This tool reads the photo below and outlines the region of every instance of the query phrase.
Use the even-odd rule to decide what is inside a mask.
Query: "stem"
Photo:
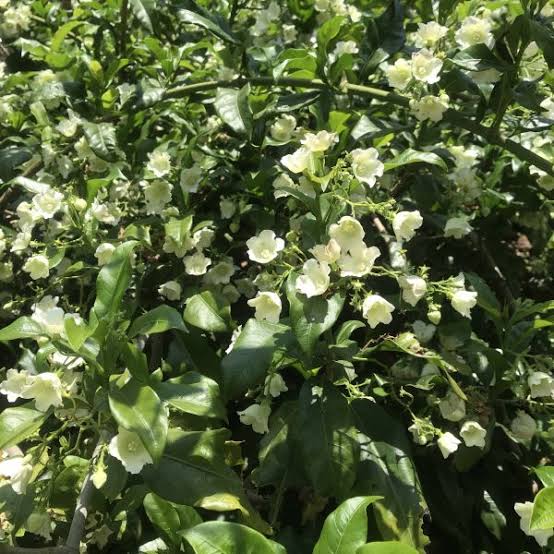
[[[164,98],[173,98],[190,95],[199,92],[211,90],[223,87],[234,88],[241,87],[248,83],[260,86],[286,86],[317,90],[330,90],[337,93],[358,94],[403,107],[409,107],[410,98],[375,87],[348,83],[341,85],[340,89],[336,89],[318,79],[289,78],[255,77],[253,78],[241,78],[230,80],[218,80],[180,85],[168,90]],[[505,138],[492,128],[484,126],[462,115],[454,109],[448,109],[444,115],[444,119],[455,124],[459,127],[479,136],[488,142],[509,151],[517,157],[540,169],[549,175],[554,176],[554,168],[551,162],[529,150],[511,139]]]

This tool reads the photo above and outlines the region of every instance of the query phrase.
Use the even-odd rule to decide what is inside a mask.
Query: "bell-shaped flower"
[[[367,319],[369,325],[372,329],[381,323],[388,324],[392,321],[392,311],[394,311],[394,305],[389,302],[377,294],[367,295],[363,303],[362,308],[363,317]]]
[[[327,291],[330,283],[330,267],[325,263],[321,263],[314,259],[310,259],[303,264],[303,273],[296,279],[296,289],[303,294],[310,298],[311,297],[321,295]]]
[[[546,547],[550,538],[554,533],[554,529],[543,529],[531,530],[531,517],[533,512],[534,506],[533,502],[527,501],[528,502],[514,504],[514,510],[520,518],[520,528],[526,535],[534,538],[541,547]]]
[[[263,264],[268,263],[275,259],[280,251],[284,249],[285,244],[283,239],[277,237],[273,231],[269,230],[263,230],[258,235],[251,238],[246,241],[248,248],[247,254],[251,260]]]
[[[457,422],[464,418],[466,414],[466,410],[465,401],[458,396],[453,391],[449,391],[443,399],[439,403],[439,409],[442,417],[448,421]]]
[[[487,19],[473,16],[469,16],[464,20],[460,28],[456,31],[455,36],[456,42],[461,48],[465,49],[478,44],[483,44],[490,48],[494,45],[494,38],[491,31],[491,22]]]
[[[461,427],[460,434],[466,446],[471,447],[475,446],[479,448],[484,448],[485,446],[486,430],[478,423],[474,421],[466,421]]]
[[[359,221],[350,216],[343,216],[337,224],[332,224],[329,229],[329,236],[337,241],[342,251],[345,252],[352,248],[356,247],[362,242],[365,235],[365,231]]]
[[[537,371],[530,374],[527,381],[530,388],[530,392],[531,398],[550,397],[554,396],[554,380],[551,375],[541,371]]]
[[[152,458],[142,442],[138,434],[120,427],[117,435],[112,438],[109,444],[108,449],[109,454],[121,461],[126,470],[132,474],[138,474],[145,465],[153,463]]]
[[[310,166],[311,162],[311,158],[312,154],[309,148],[302,146],[291,154],[286,155],[281,158],[281,164],[287,168],[291,172],[296,174],[304,171]]]
[[[361,277],[370,273],[373,268],[375,260],[381,255],[379,248],[374,246],[370,247],[367,247],[364,242],[360,242],[359,244],[349,249],[349,254],[342,255],[338,261],[338,264],[341,271],[340,275],[343,277]]]
[[[272,373],[266,377],[264,385],[264,394],[267,396],[278,397],[283,392],[289,391],[282,376],[278,373]]]
[[[320,263],[324,263],[331,264],[336,262],[339,258],[341,253],[341,249],[339,243],[334,239],[330,239],[327,244],[318,244],[309,250]]]
[[[426,49],[422,49],[412,54],[412,74],[416,80],[430,84],[437,83],[440,79],[440,73],[443,64],[442,60],[434,56],[430,50]]]
[[[478,293],[464,290],[459,290],[454,292],[451,298],[451,304],[454,309],[463,316],[467,318],[471,318],[470,310],[476,305],[477,301],[477,294]]]
[[[245,425],[251,425],[254,432],[261,434],[266,434],[269,430],[268,425],[268,421],[271,410],[269,404],[264,402],[260,404],[254,404],[242,411],[237,412],[241,423]]]
[[[412,211],[400,211],[394,216],[392,225],[396,237],[398,241],[410,241],[415,235],[415,231],[420,228],[423,222],[423,218],[418,210]]]
[[[448,456],[456,451],[461,443],[461,441],[450,432],[446,432],[441,435],[438,440],[437,443],[442,454],[444,459],[448,458]]]
[[[402,276],[398,278],[398,282],[402,290],[402,296],[403,300],[412,306],[415,306],[420,299],[426,294],[427,288],[427,284],[423,278],[413,275],[409,275],[407,276]]]
[[[49,262],[48,258],[44,255],[38,254],[27,259],[22,269],[26,272],[30,274],[31,279],[36,280],[43,278],[47,278],[49,274]]]
[[[270,134],[273,139],[280,142],[285,142],[291,139],[293,133],[295,129],[297,124],[296,119],[292,116],[288,114],[284,114],[276,119],[274,123],[270,126]]]
[[[301,141],[302,145],[311,152],[315,153],[320,152],[324,152],[337,141],[337,137],[336,133],[330,133],[324,130],[315,134],[313,133],[307,133]]]
[[[522,410],[518,410],[516,416],[512,421],[510,427],[513,435],[518,439],[524,441],[528,441],[532,439],[537,430],[537,424],[535,419]]]
[[[384,170],[384,164],[378,159],[378,151],[374,148],[368,148],[366,149],[356,149],[351,152],[352,163],[351,161],[353,173],[358,180],[365,183],[371,188],[375,185],[377,177],[382,177]]]
[[[211,259],[206,257],[202,252],[197,252],[191,255],[183,257],[183,262],[185,267],[185,271],[187,274],[197,276],[205,274],[209,265],[211,264]]]
[[[255,318],[260,321],[267,321],[273,323],[278,323],[282,308],[282,303],[279,295],[274,292],[259,292],[255,298],[248,300],[247,304],[255,309]]]
[[[384,67],[384,71],[390,86],[399,90],[404,90],[408,85],[412,79],[412,63],[408,60],[400,58],[393,64],[386,64]]]
[[[55,373],[46,372],[32,376],[28,384],[22,389],[21,396],[27,399],[34,399],[36,408],[40,411],[45,412],[52,406],[57,408],[63,404],[62,394],[63,390],[63,385],[60,379]]]

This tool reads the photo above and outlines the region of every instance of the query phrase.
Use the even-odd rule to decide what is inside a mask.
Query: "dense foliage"
[[[0,0],[0,490],[0,548],[67,546],[66,552],[192,552],[199,554],[541,553],[554,551],[554,362],[554,248],[552,191],[554,187],[554,4],[546,0],[198,0]]]

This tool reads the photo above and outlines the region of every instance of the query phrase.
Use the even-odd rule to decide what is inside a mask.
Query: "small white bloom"
[[[211,259],[206,257],[202,252],[197,252],[193,254],[183,258],[183,262],[185,267],[185,272],[190,275],[194,275],[197,276],[205,274],[209,265],[211,264]]]
[[[439,403],[439,409],[442,417],[448,421],[457,422],[464,418],[466,414],[466,406],[464,400],[462,399],[452,391],[449,391],[443,399]]]
[[[32,306],[32,313],[31,318],[41,325],[46,333],[50,335],[57,335],[62,333],[64,329],[64,320],[65,314],[62,308],[57,307],[58,297],[52,297],[50,294],[44,297],[37,303]]]
[[[352,248],[358,247],[363,241],[365,235],[365,231],[359,221],[352,217],[348,216],[344,216],[339,220],[338,224],[332,224],[329,229],[329,236],[338,243],[342,251],[346,252]]]
[[[169,153],[164,151],[156,150],[148,154],[147,169],[153,174],[157,177],[162,177],[168,174],[171,170],[171,159]]]
[[[281,164],[287,168],[291,172],[296,174],[301,173],[309,167],[311,163],[312,154],[310,150],[303,146],[291,154],[286,155],[281,158]]]
[[[303,294],[310,298],[310,297],[322,295],[328,289],[330,282],[330,267],[325,263],[321,263],[314,259],[310,259],[303,264],[303,273],[296,279],[296,289]]]
[[[307,133],[301,141],[301,144],[310,152],[323,152],[333,145],[337,140],[337,134],[332,132],[330,133],[327,131],[323,130],[315,134],[311,133]]]
[[[269,431],[268,425],[268,421],[271,410],[270,406],[266,402],[261,404],[254,404],[242,411],[237,412],[239,416],[240,422],[244,425],[251,425],[254,432],[264,434]]]
[[[283,392],[289,391],[282,376],[278,373],[272,373],[266,377],[264,385],[264,394],[267,396],[278,397]]]
[[[554,120],[554,98],[548,97],[540,103],[540,107],[543,108],[544,113],[546,117],[552,120]]]
[[[320,263],[325,263],[330,264],[335,262],[339,259],[341,251],[340,245],[338,243],[335,239],[330,239],[327,244],[320,244],[316,245],[309,250]]]
[[[392,65],[388,64],[383,67],[390,86],[399,90],[404,90],[408,85],[412,79],[412,64],[409,60],[403,59],[399,59]]]
[[[440,79],[440,73],[443,64],[442,60],[434,56],[430,50],[426,49],[422,49],[412,55],[412,72],[415,79],[430,84],[437,83]]]
[[[474,421],[466,421],[461,427],[460,434],[466,446],[471,447],[475,446],[481,448],[485,447],[486,430],[478,423]]]
[[[0,476],[9,479],[10,485],[16,494],[25,494],[27,486],[32,476],[33,468],[28,457],[24,457],[21,455],[14,455],[6,458],[0,461]]]
[[[194,164],[191,168],[185,168],[181,171],[180,178],[180,187],[184,193],[196,193],[201,183],[203,176],[203,170],[198,164]]]
[[[367,319],[368,323],[372,329],[381,323],[388,324],[392,321],[392,311],[394,311],[394,306],[379,295],[374,294],[372,295],[368,295],[363,302],[362,309],[363,316]]]
[[[286,142],[290,140],[295,129],[297,124],[296,119],[292,116],[288,114],[284,114],[275,120],[275,122],[271,125],[270,130],[270,134],[273,139],[280,142]]]
[[[365,149],[356,149],[351,152],[352,162],[352,169],[355,176],[359,181],[366,183],[369,187],[373,187],[375,185],[377,177],[382,177],[384,170],[384,165],[378,158],[378,151],[374,148],[369,148]]]
[[[62,396],[63,386],[59,377],[55,373],[45,372],[33,376],[28,384],[22,389],[21,396],[27,399],[35,399],[36,408],[40,411],[45,412],[52,406],[57,408],[63,404]]]
[[[39,254],[32,257],[28,259],[25,263],[22,270],[30,274],[31,279],[35,280],[43,278],[47,278],[49,274],[49,262],[47,257]]]
[[[62,208],[63,194],[50,188],[35,195],[32,200],[32,208],[35,214],[36,214],[44,219],[50,219]]]
[[[78,120],[74,118],[64,118],[57,124],[56,128],[64,137],[68,138],[74,136],[77,130],[78,124]]]
[[[494,38],[491,32],[491,24],[489,20],[471,16],[464,20],[460,28],[456,31],[455,36],[456,41],[459,46],[464,49],[477,44],[484,44],[491,49],[494,44]]]
[[[415,306],[420,299],[424,296],[427,290],[427,283],[420,277],[413,275],[403,276],[398,278],[398,282],[402,290],[402,296],[403,300],[412,306]]]
[[[551,376],[543,372],[537,371],[532,373],[529,376],[527,381],[530,388],[530,392],[531,398],[549,397],[554,396],[554,380]]]
[[[284,24],[282,27],[283,35],[283,39],[285,43],[290,43],[295,41],[297,37],[297,31],[294,25],[288,24]]]
[[[438,96],[429,95],[423,96],[420,100],[410,99],[410,108],[418,120],[421,121],[430,120],[434,122],[442,121],[443,115],[449,107],[449,96],[443,93]]]
[[[458,290],[452,295],[451,302],[452,307],[459,313],[463,316],[467,318],[471,318],[470,310],[476,305],[477,301],[477,294],[478,293],[464,290]]]
[[[445,225],[444,232],[444,237],[452,237],[456,239],[460,239],[471,232],[472,228],[466,216],[461,216],[448,219]]]
[[[97,199],[95,199],[92,204],[90,208],[90,212],[91,216],[100,222],[111,225],[116,225],[119,221],[121,214],[119,210],[115,204],[111,203],[102,203]]]
[[[339,258],[338,263],[341,273],[340,272],[341,277],[361,277],[370,273],[373,268],[375,260],[381,255],[380,249],[374,246],[368,248],[362,240],[358,245],[354,246],[349,249],[349,254],[344,254]]]
[[[426,425],[422,425],[419,421],[415,421],[413,424],[408,427],[408,431],[412,434],[412,439],[414,443],[422,446],[428,443],[434,436],[432,430],[428,429]]]
[[[158,293],[166,298],[171,301],[176,301],[180,299],[182,291],[181,285],[176,281],[168,281],[160,285],[158,289]]]
[[[250,259],[251,260],[263,264],[268,263],[275,259],[280,251],[284,249],[285,244],[283,239],[277,237],[273,231],[269,230],[263,230],[258,235],[251,238],[246,242],[248,249],[247,253]]]
[[[445,36],[448,30],[447,28],[433,21],[426,23],[419,23],[417,32],[415,34],[415,44],[417,48],[433,47],[439,40]]]
[[[227,198],[222,198],[219,203],[220,211],[222,219],[231,219],[236,212],[237,208],[235,202]]]
[[[514,436],[518,439],[525,441],[531,440],[537,430],[537,423],[532,417],[522,410],[518,410],[516,416],[511,423],[510,428]]]
[[[35,225],[36,221],[39,220],[38,214],[34,210],[32,206],[29,202],[24,201],[19,203],[16,209],[17,214],[19,219],[16,223],[21,231],[31,231]]]
[[[152,458],[144,446],[138,434],[119,427],[117,435],[112,438],[109,444],[108,449],[109,454],[121,461],[126,470],[132,474],[138,474],[145,465],[153,463]]]
[[[116,248],[113,244],[109,243],[102,243],[96,248],[94,256],[98,259],[98,265],[101,266],[106,265],[111,259]]]
[[[346,41],[338,41],[331,55],[335,59],[337,59],[344,54],[354,54],[358,53],[359,49],[355,41],[350,40]]]
[[[422,226],[423,220],[419,211],[415,210],[416,211],[399,211],[394,217],[392,225],[396,237],[398,241],[410,241],[415,235],[415,231]]]
[[[265,320],[272,323],[278,323],[282,308],[282,303],[279,295],[273,292],[259,292],[255,298],[248,300],[247,304],[255,309],[255,318],[260,321]]]
[[[204,278],[204,282],[209,285],[225,285],[230,283],[230,280],[235,271],[235,267],[231,258],[226,258],[215,265],[209,270]]]
[[[22,391],[31,381],[32,377],[27,370],[18,371],[15,369],[7,369],[6,378],[0,385],[0,393],[6,395],[8,402],[12,403],[22,397]]]
[[[528,501],[524,503],[514,503],[514,509],[520,518],[520,528],[526,535],[534,538],[541,547],[546,547],[550,538],[554,533],[554,529],[545,529],[531,530],[530,528],[531,518],[534,506],[532,502]]]
[[[204,227],[196,231],[195,231],[192,237],[192,245],[196,247],[199,251],[209,247],[212,243],[215,236],[215,231],[208,227]]]
[[[450,432],[446,432],[441,435],[437,442],[442,455],[444,459],[448,458],[450,454],[454,453],[458,448],[461,443],[461,441]]]
[[[166,181],[158,180],[146,182],[143,183],[144,196],[146,204],[146,210],[147,214],[151,215],[161,214],[166,206],[171,200],[172,194],[172,185]]]

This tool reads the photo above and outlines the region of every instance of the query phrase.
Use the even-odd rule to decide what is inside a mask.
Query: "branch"
[[[248,83],[260,86],[283,86],[319,90],[327,90],[365,96],[406,108],[410,101],[408,97],[384,90],[378,87],[344,83],[338,90],[318,79],[256,77],[254,78],[240,78],[232,80],[217,80],[188,84],[178,85],[168,90],[164,98],[175,98],[189,95],[199,92],[228,87],[233,88],[241,87]],[[462,115],[454,109],[448,109],[444,115],[444,119],[451,122],[473,134],[477,135],[489,142],[510,152],[519,159],[526,161],[548,174],[554,177],[554,166],[548,160],[510,139],[504,137],[495,129],[484,126]]]

